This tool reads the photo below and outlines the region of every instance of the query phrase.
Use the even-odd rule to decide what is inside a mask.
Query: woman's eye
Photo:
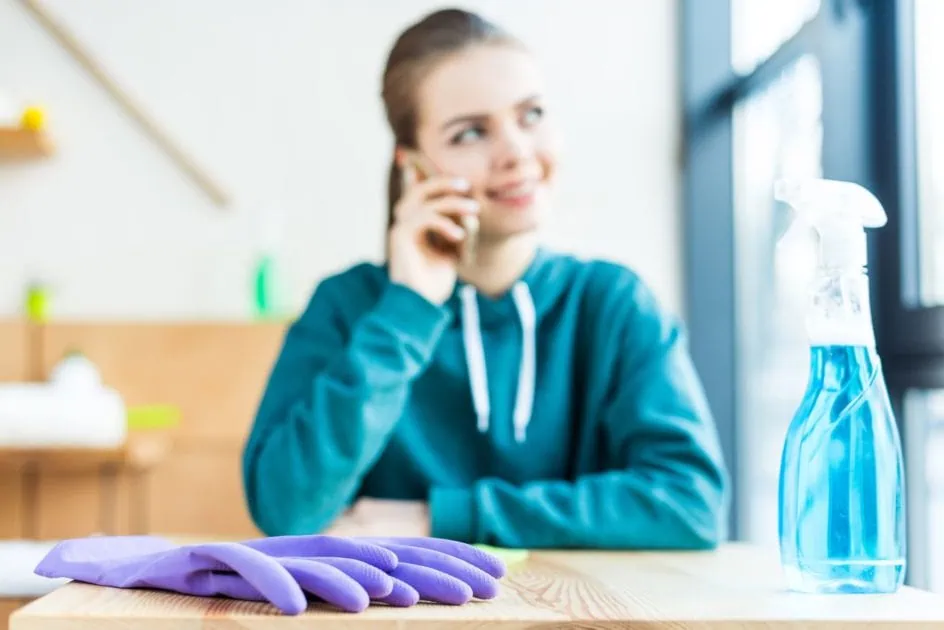
[[[544,112],[543,108],[539,106],[535,106],[526,111],[524,115],[524,124],[529,126],[536,124],[543,118]]]
[[[452,141],[453,144],[462,144],[473,141],[484,135],[484,128],[476,126],[464,130],[453,136]]]

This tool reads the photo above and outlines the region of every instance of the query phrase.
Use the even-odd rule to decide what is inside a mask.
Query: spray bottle
[[[887,593],[897,591],[903,583],[906,561],[906,540],[904,470],[900,438],[875,343],[869,297],[865,228],[882,227],[888,219],[879,201],[863,187],[848,182],[812,179],[795,182],[777,181],[774,198],[793,207],[800,223],[813,228],[819,236],[819,252],[806,323],[810,347],[810,372],[806,391],[787,432],[782,453],[779,490],[779,533],[781,560],[789,589],[812,593]]]

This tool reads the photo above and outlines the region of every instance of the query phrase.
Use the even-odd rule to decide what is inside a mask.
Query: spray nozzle
[[[791,206],[796,212],[799,220],[815,229],[819,237],[819,266],[828,268],[863,267],[867,262],[866,242],[864,227],[883,227],[887,221],[887,216],[881,204],[873,194],[860,185],[850,182],[814,178],[802,180],[778,180],[774,187],[774,198]]]

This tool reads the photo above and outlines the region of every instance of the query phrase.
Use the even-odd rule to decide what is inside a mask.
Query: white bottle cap
[[[788,204],[797,211],[800,220],[812,226],[819,236],[819,266],[828,269],[867,266],[867,256],[866,227],[881,227],[886,223],[887,217],[878,199],[862,186],[849,182],[820,179],[811,179],[802,181],[776,181],[774,194],[775,198]]]

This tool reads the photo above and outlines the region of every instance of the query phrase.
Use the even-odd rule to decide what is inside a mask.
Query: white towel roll
[[[0,572],[0,598],[33,598],[43,596],[70,581],[62,578],[47,578],[36,575],[34,569],[47,553],[53,548],[57,541],[0,540],[0,563],[4,568]]]
[[[23,383],[0,384],[0,446],[24,448],[61,447],[86,447],[113,448],[123,444],[127,434],[126,410],[122,398],[115,390],[105,387],[62,387],[51,384]]]

